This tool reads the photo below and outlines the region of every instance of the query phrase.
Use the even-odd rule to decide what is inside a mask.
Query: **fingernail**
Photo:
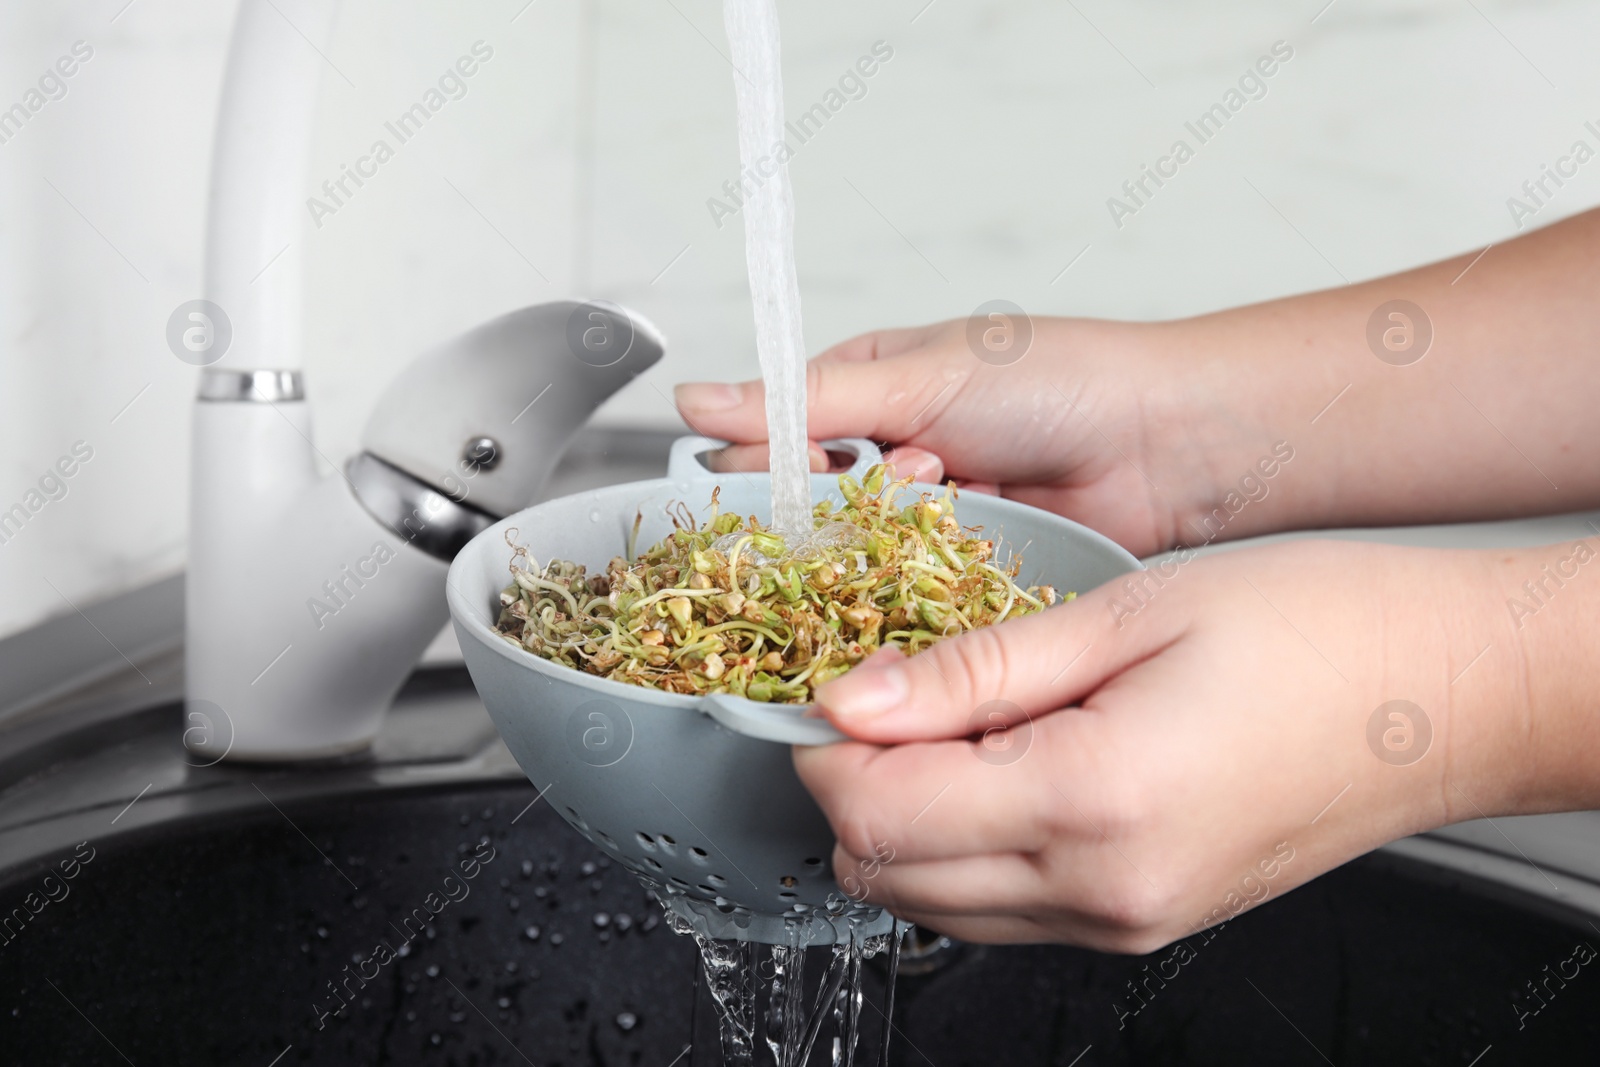
[[[739,386],[723,383],[686,383],[677,385],[674,390],[676,403],[679,407],[704,412],[723,411],[737,406],[743,402],[744,392]]]
[[[897,477],[910,477],[918,481],[927,480],[923,477],[926,472],[936,470],[937,458],[924,450],[913,448],[892,449],[884,456],[885,462],[894,468]]]
[[[910,693],[904,670],[897,667],[885,667],[879,669],[849,673],[827,684],[819,694],[825,706],[841,719],[862,722],[875,718],[902,705]]]

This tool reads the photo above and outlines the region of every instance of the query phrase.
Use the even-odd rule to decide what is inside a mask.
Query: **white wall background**
[[[1515,232],[1505,199],[1600,118],[1600,5],[1578,0],[1229,0],[1208,4],[1038,0],[783,0],[786,92],[792,112],[815,102],[877,39],[896,55],[793,161],[808,341],[814,350],[870,327],[965,315],[988,298],[1007,297],[1032,312],[1142,318],[1175,316],[1376,275],[1500,240]],[[677,425],[668,397],[673,381],[754,376],[756,369],[738,220],[716,227],[705,203],[737,169],[732,88],[717,0],[495,0],[449,5],[411,0],[346,0],[325,78],[313,173],[335,175],[480,38],[496,50],[463,99],[450,104],[335,216],[305,231],[312,290],[306,364],[322,453],[339,459],[352,450],[369,405],[391,369],[420,349],[514,306],[575,294],[612,298],[651,316],[670,338],[670,356],[601,412],[607,423]],[[0,510],[15,502],[80,438],[95,455],[0,553],[0,635],[173,571],[184,562],[188,413],[195,373],[166,350],[164,324],[176,304],[197,296],[211,135],[233,5],[212,0],[0,0],[0,107],[10,106],[78,39],[96,54],[0,153]],[[1296,57],[1147,207],[1118,230],[1104,203],[1280,38]],[[1539,217],[1540,223],[1600,203],[1600,163],[1591,164]]]

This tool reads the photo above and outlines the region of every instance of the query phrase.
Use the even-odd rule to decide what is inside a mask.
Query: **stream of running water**
[[[829,947],[828,961],[809,1005],[806,996],[805,968],[807,949],[797,944],[765,946],[737,940],[712,938],[700,935],[668,907],[668,927],[697,941],[708,992],[717,1009],[723,1062],[728,1067],[754,1067],[757,1051],[763,1044],[771,1054],[773,1067],[805,1067],[825,1027],[831,1020],[830,1067],[855,1067],[863,1000],[862,962],[887,951],[888,971],[878,1065],[887,1065],[895,983],[903,928],[897,924],[893,933],[866,937],[852,936]]]
[[[724,17],[734,71],[742,180],[752,183],[742,205],[748,277],[753,303],[757,351],[764,385],[771,472],[771,528],[785,535],[790,551],[804,551],[838,532],[824,530],[814,536],[806,423],[806,364],[794,246],[794,202],[787,166],[781,74],[781,41],[775,0],[724,0]],[[807,1003],[805,977],[806,948],[798,944],[767,946],[700,935],[668,907],[668,926],[696,940],[708,990],[718,1012],[723,1061],[730,1067],[753,1067],[758,1049],[765,1045],[776,1067],[805,1067],[826,1023],[832,1022],[830,1063],[835,1067],[854,1067],[860,1031],[863,961],[888,951],[889,971],[879,1064],[887,1064],[893,989],[900,945],[898,925],[893,935],[857,936],[833,944],[811,1004]],[[777,166],[770,176],[760,166],[770,160]]]
[[[806,424],[806,365],[794,247],[794,203],[787,163],[789,152],[785,140],[779,24],[775,0],[724,0],[724,20],[730,45],[736,91],[741,178],[756,185],[746,196],[742,208],[749,284],[753,302],[757,350],[764,385],[770,456],[773,528],[793,537],[809,535],[812,527]],[[766,177],[759,165],[770,159],[777,165],[774,173]]]

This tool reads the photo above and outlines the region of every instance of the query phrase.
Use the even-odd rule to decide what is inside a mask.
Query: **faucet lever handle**
[[[607,302],[563,300],[525,308],[502,315],[418,357],[392,381],[380,398],[362,436],[364,451],[460,502],[497,518],[532,503],[576,430],[602,402],[661,358],[666,347],[657,329],[641,316]]]

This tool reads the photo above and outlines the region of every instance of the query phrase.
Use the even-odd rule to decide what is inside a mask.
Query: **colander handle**
[[[824,719],[806,716],[801,708],[794,705],[770,705],[727,694],[710,694],[703,698],[704,709],[716,722],[733,731],[753,738],[793,745],[814,746],[829,744],[849,739]]]
[[[691,435],[678,438],[672,443],[669,454],[667,476],[671,480],[702,480],[712,473],[699,461],[702,454],[727,447],[731,442],[701,436]],[[846,473],[859,480],[870,467],[883,461],[882,453],[875,443],[865,438],[838,438],[822,442],[824,449],[853,453],[856,458]]]

